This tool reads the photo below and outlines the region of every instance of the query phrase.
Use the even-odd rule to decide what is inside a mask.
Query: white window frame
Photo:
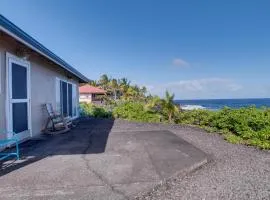
[[[78,93],[78,86],[76,85],[79,85],[75,83],[62,78],[56,77],[56,89],[55,87],[56,93],[56,103],[57,105],[57,101],[59,98],[61,102],[60,92],[58,95],[58,91],[57,87],[61,88],[60,87],[60,82],[62,81],[67,83],[67,96],[69,96],[68,85],[69,84],[73,85],[72,86],[72,92],[75,88],[77,90],[73,92],[76,92],[76,99],[74,103],[73,100],[73,94],[71,94],[72,96],[72,102],[75,106],[76,104],[76,115],[73,115],[73,114],[74,111],[72,106],[72,115],[68,117],[72,117],[70,118],[75,119],[79,117],[78,98],[79,98]],[[63,110],[64,109],[60,108],[62,113],[60,114],[63,114]],[[69,109],[69,100],[68,102],[67,106]],[[63,105],[60,101],[60,106],[61,104]]]

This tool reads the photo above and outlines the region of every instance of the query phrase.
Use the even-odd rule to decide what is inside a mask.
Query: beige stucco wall
[[[33,60],[31,63],[31,96],[32,124],[32,130],[33,134],[38,134],[41,130],[46,122],[48,116],[43,106],[46,103],[52,103],[54,109],[56,109],[56,77],[57,77],[63,80],[67,80],[73,83],[76,83],[76,81],[68,80],[59,70],[55,70],[52,66],[43,63],[38,60]]]
[[[63,80],[67,80],[78,85],[78,80],[74,77],[67,79],[67,72],[57,66],[53,63],[35,53],[31,53],[28,60],[30,63],[31,101],[31,113],[32,121],[31,119],[32,132],[33,136],[40,134],[46,122],[48,116],[46,112],[42,106],[46,103],[52,103],[53,107],[56,108],[56,77],[57,77]],[[14,55],[16,54],[15,51],[17,44],[7,38],[0,37],[0,74],[1,78],[0,83],[1,88],[0,99],[0,110],[1,114],[0,123],[0,129],[6,129],[6,114],[5,110],[6,100],[6,89],[5,91],[6,83],[6,51]],[[77,96],[79,102],[78,88],[77,86]]]

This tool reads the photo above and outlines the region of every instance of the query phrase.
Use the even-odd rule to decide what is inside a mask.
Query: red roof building
[[[102,103],[102,95],[103,97],[106,93],[106,91],[100,88],[92,86],[88,84],[79,87],[80,99],[79,97],[80,102],[95,103]]]
[[[106,92],[106,91],[100,88],[92,86],[88,84],[85,85],[80,87],[79,86],[79,90],[80,94],[105,94]]]

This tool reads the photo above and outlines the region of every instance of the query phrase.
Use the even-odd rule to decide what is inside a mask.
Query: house
[[[106,91],[100,88],[92,86],[88,84],[87,84],[80,87],[79,86],[79,91],[80,95],[79,100],[81,102],[92,103],[101,104],[103,98],[105,94],[106,96]]]
[[[51,103],[54,109],[59,112],[74,119],[78,117],[78,111],[79,99],[78,90],[79,84],[89,82],[89,80],[74,68],[15,25],[0,14],[0,110],[1,114],[0,123],[0,131],[2,129],[15,132],[19,140],[22,141],[40,134],[48,117],[46,110],[43,109],[45,103]],[[0,137],[11,138],[12,134],[8,134]]]

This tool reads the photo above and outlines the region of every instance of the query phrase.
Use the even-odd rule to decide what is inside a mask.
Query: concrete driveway
[[[207,155],[201,151],[169,131],[165,130],[129,130],[124,127],[115,125],[113,120],[82,120],[78,127],[67,133],[53,136],[42,136],[21,144],[22,156],[22,160],[14,162],[8,161],[1,164],[0,179],[0,199],[100,199],[108,200],[111,199],[128,199],[139,193],[150,190],[157,184],[177,174],[184,174],[199,167],[207,162]]]

